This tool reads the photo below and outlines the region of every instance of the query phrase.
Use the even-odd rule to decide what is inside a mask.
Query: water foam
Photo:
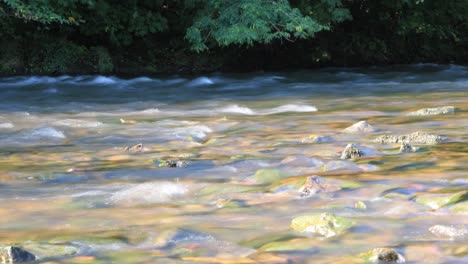
[[[97,127],[102,125],[102,123],[97,121],[89,121],[77,119],[65,119],[61,120],[58,120],[52,123],[55,125],[60,126],[61,126],[77,128],[92,128]]]
[[[317,108],[313,106],[303,105],[290,104],[286,104],[275,108],[267,109],[253,110],[249,108],[236,105],[232,105],[219,109],[219,112],[226,113],[236,113],[248,115],[266,115],[282,113],[289,112],[313,112],[317,111]]]
[[[164,182],[147,182],[149,183],[138,184],[126,189],[121,190],[114,193],[110,198],[110,202],[114,204],[123,205],[131,205],[161,203],[168,202],[176,198],[184,195],[188,192],[188,188],[180,183]]]
[[[37,128],[30,131],[30,135],[31,137],[48,138],[62,138],[62,139],[66,138],[65,134],[63,132],[56,129],[52,127],[40,127],[42,128]]]

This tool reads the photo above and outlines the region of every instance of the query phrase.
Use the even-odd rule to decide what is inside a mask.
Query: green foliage
[[[288,1],[284,0],[271,1],[263,0],[243,0],[233,1],[209,0],[195,19],[194,24],[188,28],[185,37],[192,45],[192,49],[199,51],[207,50],[210,41],[219,46],[227,46],[235,44],[252,46],[255,43],[269,43],[276,39],[293,41],[296,39],[312,37],[317,32],[324,30],[329,29],[328,25],[320,24],[311,17],[302,15],[299,9],[291,7]]]
[[[423,62],[453,62],[466,63],[468,59],[468,0],[440,1],[436,0],[266,0],[13,0],[0,0],[0,74],[37,73],[47,74],[62,73],[112,73],[118,70],[157,72],[162,71],[204,71],[238,68],[263,69],[267,67],[304,67],[328,65],[352,65]]]
[[[106,48],[100,46],[98,47],[91,47],[90,52],[91,58],[94,58],[96,61],[96,72],[101,73],[111,73],[113,70],[114,66],[112,60],[108,51]]]
[[[63,40],[58,42],[49,39],[49,41],[42,39],[40,47],[32,48],[30,55],[29,53],[30,58],[28,70],[33,73],[52,74],[70,72],[73,68],[83,64],[82,60],[88,57],[88,51],[86,47],[77,44],[70,41]]]

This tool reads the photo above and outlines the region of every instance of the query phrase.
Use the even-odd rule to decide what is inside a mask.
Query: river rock
[[[255,174],[252,177],[256,183],[262,184],[271,183],[278,181],[289,176],[286,172],[276,169],[272,169],[268,168],[266,169],[261,169],[257,170]]]
[[[329,143],[334,141],[334,139],[330,136],[329,136],[311,135],[310,136],[302,139],[302,143],[314,143],[318,144],[323,143]]]
[[[343,233],[352,227],[355,226],[355,222],[346,218],[340,217],[335,215],[331,213],[323,213],[318,215],[304,216],[300,216],[293,219],[291,223],[291,228],[296,231],[301,232],[312,233],[320,235],[326,237],[331,237],[339,235]]]
[[[460,238],[462,238],[468,235],[468,229],[466,225],[449,226],[443,225],[433,225],[435,226],[431,226],[428,230],[433,234],[439,237]]]
[[[334,192],[342,189],[341,188],[339,184],[339,183],[331,181],[325,178],[316,175],[314,176],[307,177],[305,184],[299,189],[299,192],[301,192],[301,196],[307,196],[323,192]]]
[[[321,167],[322,171],[326,172],[331,171],[363,171],[363,169],[359,167],[359,166],[352,162],[343,160],[334,160],[328,162]]]
[[[370,133],[378,131],[378,130],[365,121],[361,121],[359,122],[358,122],[349,127],[346,128],[342,131],[345,133],[352,133],[350,134],[357,133]]]
[[[169,167],[171,168],[184,167],[188,166],[191,162],[190,161],[180,160],[169,160],[167,161],[162,161],[157,165],[160,167]]]
[[[342,152],[341,157],[341,159],[348,159],[357,158],[363,156],[364,154],[358,147],[358,145],[354,144],[348,144]]]
[[[439,143],[443,141],[443,139],[441,136],[429,134],[424,132],[418,132],[420,131],[405,135],[394,136],[396,135],[383,135],[378,137],[373,141],[375,142],[383,144],[393,144],[405,142],[405,143],[418,144],[435,144]]]
[[[361,258],[365,259],[366,262],[383,264],[398,263],[405,263],[406,261],[404,257],[394,249],[390,248],[375,248],[365,253],[360,254]]]
[[[468,191],[460,191],[460,192],[449,194],[442,193],[440,194],[424,194],[417,197],[416,197],[415,201],[418,203],[426,205],[435,210],[451,204],[454,204],[460,201],[463,201],[467,199]]]
[[[10,246],[2,247],[0,245],[0,257],[1,263],[8,263],[12,264],[17,263],[23,263],[30,262],[36,260],[36,257],[32,254],[24,250],[19,247]]]
[[[124,151],[133,152],[139,152],[143,150],[143,144],[141,143],[139,143],[132,146],[129,146],[125,147]]]
[[[412,146],[410,143],[406,142],[401,142],[400,148],[399,151],[401,153],[407,153],[416,152],[419,148]]]
[[[71,245],[57,244],[45,243],[33,242],[23,243],[22,245],[24,249],[34,254],[37,258],[42,259],[62,257],[68,256],[72,256],[78,254],[79,248]]]
[[[354,204],[354,208],[361,210],[366,210],[367,208],[367,206],[365,202],[363,201],[358,201]]]
[[[443,107],[429,108],[425,108],[406,114],[409,116],[424,116],[435,115],[454,114],[455,112],[455,107],[451,106],[441,106]]]

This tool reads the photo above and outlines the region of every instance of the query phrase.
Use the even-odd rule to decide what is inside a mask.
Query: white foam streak
[[[247,115],[268,115],[289,112],[313,112],[317,111],[317,108],[313,106],[303,105],[290,104],[286,104],[281,106],[269,109],[265,109],[253,110],[249,108],[236,105],[231,105],[220,109],[219,111],[223,113],[235,113]]]

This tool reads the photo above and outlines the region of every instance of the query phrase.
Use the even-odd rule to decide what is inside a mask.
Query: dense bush
[[[183,71],[209,71],[227,69],[265,69],[330,65],[355,65],[422,62],[466,62],[468,55],[468,0],[441,1],[437,0],[253,0],[122,0],[118,1],[102,0],[0,0],[0,74],[35,73],[39,74],[86,73],[127,73],[134,74]]]

